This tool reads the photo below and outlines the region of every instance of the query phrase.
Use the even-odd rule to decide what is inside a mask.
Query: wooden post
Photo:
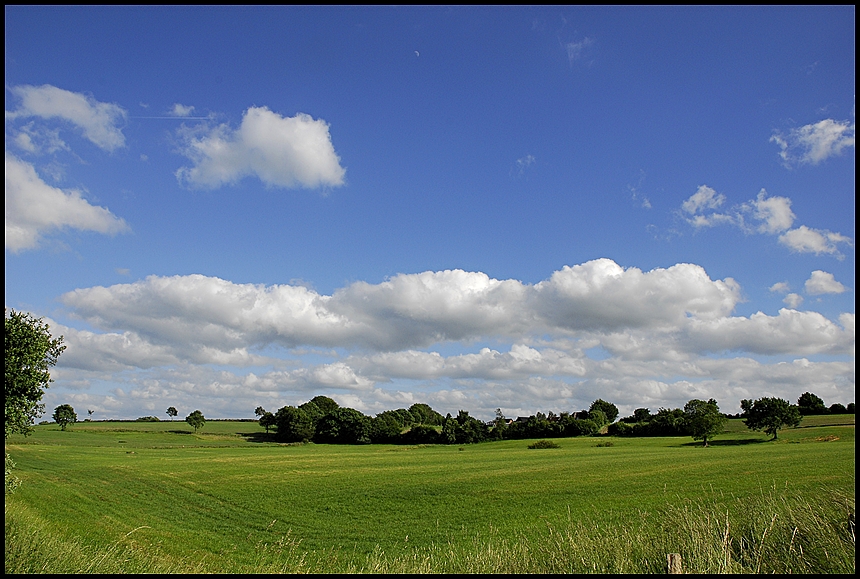
[[[682,559],[680,553],[671,553],[667,555],[668,565],[668,574],[683,574],[684,572],[682,566]]]

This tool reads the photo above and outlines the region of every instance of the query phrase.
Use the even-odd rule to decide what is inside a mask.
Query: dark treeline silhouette
[[[440,414],[426,404],[414,404],[407,409],[386,410],[372,417],[352,408],[342,407],[330,397],[318,396],[299,406],[284,406],[273,414],[258,406],[255,412],[261,425],[279,441],[288,443],[305,442],[340,444],[466,444],[494,440],[553,438],[606,434],[618,436],[692,436],[701,438],[689,408],[661,409],[654,415],[648,408],[637,408],[632,415],[617,420],[619,412],[615,405],[600,399],[594,401],[588,409],[576,412],[544,413],[509,420],[498,408],[494,420],[483,422],[461,409],[456,416]],[[853,414],[854,406],[853,402],[846,407],[836,403],[822,413],[835,413],[835,409]],[[803,403],[813,396],[806,392],[794,407],[803,412]],[[712,399],[715,412],[720,412]]]

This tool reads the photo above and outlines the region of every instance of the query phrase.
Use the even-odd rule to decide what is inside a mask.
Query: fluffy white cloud
[[[61,89],[50,85],[34,86],[25,85],[10,88],[11,92],[20,98],[22,102],[18,110],[6,113],[7,120],[22,117],[38,117],[44,119],[60,119],[70,122],[79,128],[87,139],[106,151],[111,151],[125,146],[125,139],[120,127],[126,116],[126,110],[115,104],[100,102],[89,96]]]
[[[809,278],[805,283],[805,290],[808,295],[838,294],[844,292],[848,289],[842,284],[834,279],[833,274],[819,270],[814,270]]]
[[[728,317],[711,320],[691,320],[681,344],[692,351],[701,352],[723,352],[740,351],[766,355],[787,354],[791,355],[846,354],[853,352],[854,344],[854,334],[853,323],[843,328],[816,312],[801,312],[789,309],[781,309],[776,317],[759,312],[747,317]]]
[[[358,282],[324,297],[302,286],[281,285],[268,287],[230,282],[200,275],[148,278],[137,283],[75,290],[60,298],[79,315],[102,329],[135,331],[158,343],[207,346],[227,350],[257,344],[363,347],[386,351],[428,346],[442,342],[467,341],[490,337],[515,338],[549,332],[565,335],[585,331],[614,331],[626,328],[665,328],[684,323],[689,318],[714,319],[729,314],[739,299],[740,289],[732,279],[712,281],[700,266],[685,264],[644,272],[635,268],[624,269],[609,259],[601,259],[557,271],[546,281],[530,286],[515,280],[495,280],[482,273],[453,270],[400,275],[377,285]]]
[[[191,115],[196,107],[188,105],[183,105],[179,103],[175,103],[168,113],[172,116],[181,117],[185,117]]]
[[[722,205],[726,199],[725,195],[717,193],[714,189],[705,185],[701,185],[693,195],[682,203],[682,210],[691,215],[695,215],[700,213],[706,209],[716,209]]]
[[[115,216],[106,208],[94,206],[86,201],[77,190],[64,191],[46,184],[38,175],[33,166],[7,153],[5,157],[5,248],[14,252],[36,248],[45,234],[67,227],[85,231],[92,231],[105,234],[114,234],[128,231],[128,227],[124,220]]]
[[[179,133],[183,143],[180,152],[191,160],[194,165],[179,169],[176,174],[179,180],[193,187],[212,188],[234,183],[247,176],[255,176],[268,186],[289,188],[296,187],[312,188],[343,185],[345,172],[331,142],[328,124],[322,120],[315,120],[307,114],[299,113],[293,117],[283,117],[265,107],[251,107],[245,113],[240,127],[234,130],[225,124],[212,128],[184,129]]]
[[[791,210],[791,200],[785,197],[767,197],[767,193],[763,188],[751,203],[754,218],[762,222],[758,228],[758,232],[772,234],[787,230],[791,227],[795,219],[795,215]]]
[[[398,275],[379,284],[355,283],[324,296],[302,286],[237,284],[201,275],[147,278],[134,283],[76,290],[61,297],[71,314],[100,329],[96,332],[59,327],[70,347],[57,368],[62,381],[83,389],[88,382],[108,380],[123,386],[98,403],[106,409],[114,406],[144,408],[179,400],[220,416],[245,416],[262,402],[271,407],[302,403],[320,392],[361,411],[370,413],[423,401],[446,413],[464,409],[488,419],[497,407],[511,414],[583,409],[596,398],[611,399],[627,414],[637,407],[681,406],[691,398],[717,398],[723,407],[765,392],[791,399],[813,387],[817,393],[832,391],[838,402],[853,393],[853,362],[762,363],[739,355],[790,356],[854,356],[854,314],[845,313],[836,323],[817,313],[783,309],[776,315],[731,316],[741,291],[733,280],[711,280],[700,266],[685,264],[645,272],[603,259],[563,268],[538,284],[493,279],[482,273],[457,270]],[[486,347],[479,339],[510,346]],[[787,284],[775,285],[774,291],[788,292]]]
[[[784,297],[783,302],[790,308],[795,309],[801,305],[804,301],[803,297],[796,293],[789,293]]]
[[[825,230],[815,230],[803,225],[799,227],[785,232],[778,238],[779,242],[794,251],[799,253],[832,254],[842,258],[838,245],[843,244],[853,247],[853,242],[850,238],[843,235]]]
[[[832,119],[827,119],[791,130],[786,134],[776,131],[770,140],[778,145],[781,150],[780,155],[786,164],[803,163],[817,164],[832,156],[840,154],[845,148],[854,147],[855,143],[855,123],[850,121],[836,121]]]
[[[796,217],[791,208],[790,198],[776,196],[768,197],[766,190],[762,189],[755,199],[734,207],[723,213],[713,212],[725,202],[725,196],[704,185],[699,187],[696,193],[682,203],[681,213],[689,224],[697,228],[708,227],[725,224],[738,226],[747,233],[777,234],[783,232],[778,238],[779,243],[798,253],[832,254],[840,259],[844,257],[839,250],[839,243],[853,247],[853,240],[841,234],[823,230],[815,230],[803,225],[790,230]]]

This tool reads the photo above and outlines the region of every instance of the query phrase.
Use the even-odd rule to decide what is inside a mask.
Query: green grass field
[[[707,449],[687,438],[638,438],[584,437],[555,440],[561,448],[528,449],[529,441],[505,441],[463,446],[392,446],[281,445],[270,441],[255,422],[209,421],[196,435],[185,422],[84,422],[62,431],[55,425],[37,426],[31,437],[14,436],[6,443],[22,486],[6,500],[6,572],[665,572],[667,552],[680,552],[690,572],[854,572],[854,538],[848,531],[848,514],[854,512],[854,415],[806,417],[800,428],[782,430],[777,441],[746,429],[740,420],[731,420],[725,432]]]

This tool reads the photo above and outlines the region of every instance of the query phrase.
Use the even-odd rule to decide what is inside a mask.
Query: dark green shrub
[[[550,440],[542,439],[544,440],[539,440],[532,443],[528,445],[528,449],[538,449],[561,448],[556,442]]]

